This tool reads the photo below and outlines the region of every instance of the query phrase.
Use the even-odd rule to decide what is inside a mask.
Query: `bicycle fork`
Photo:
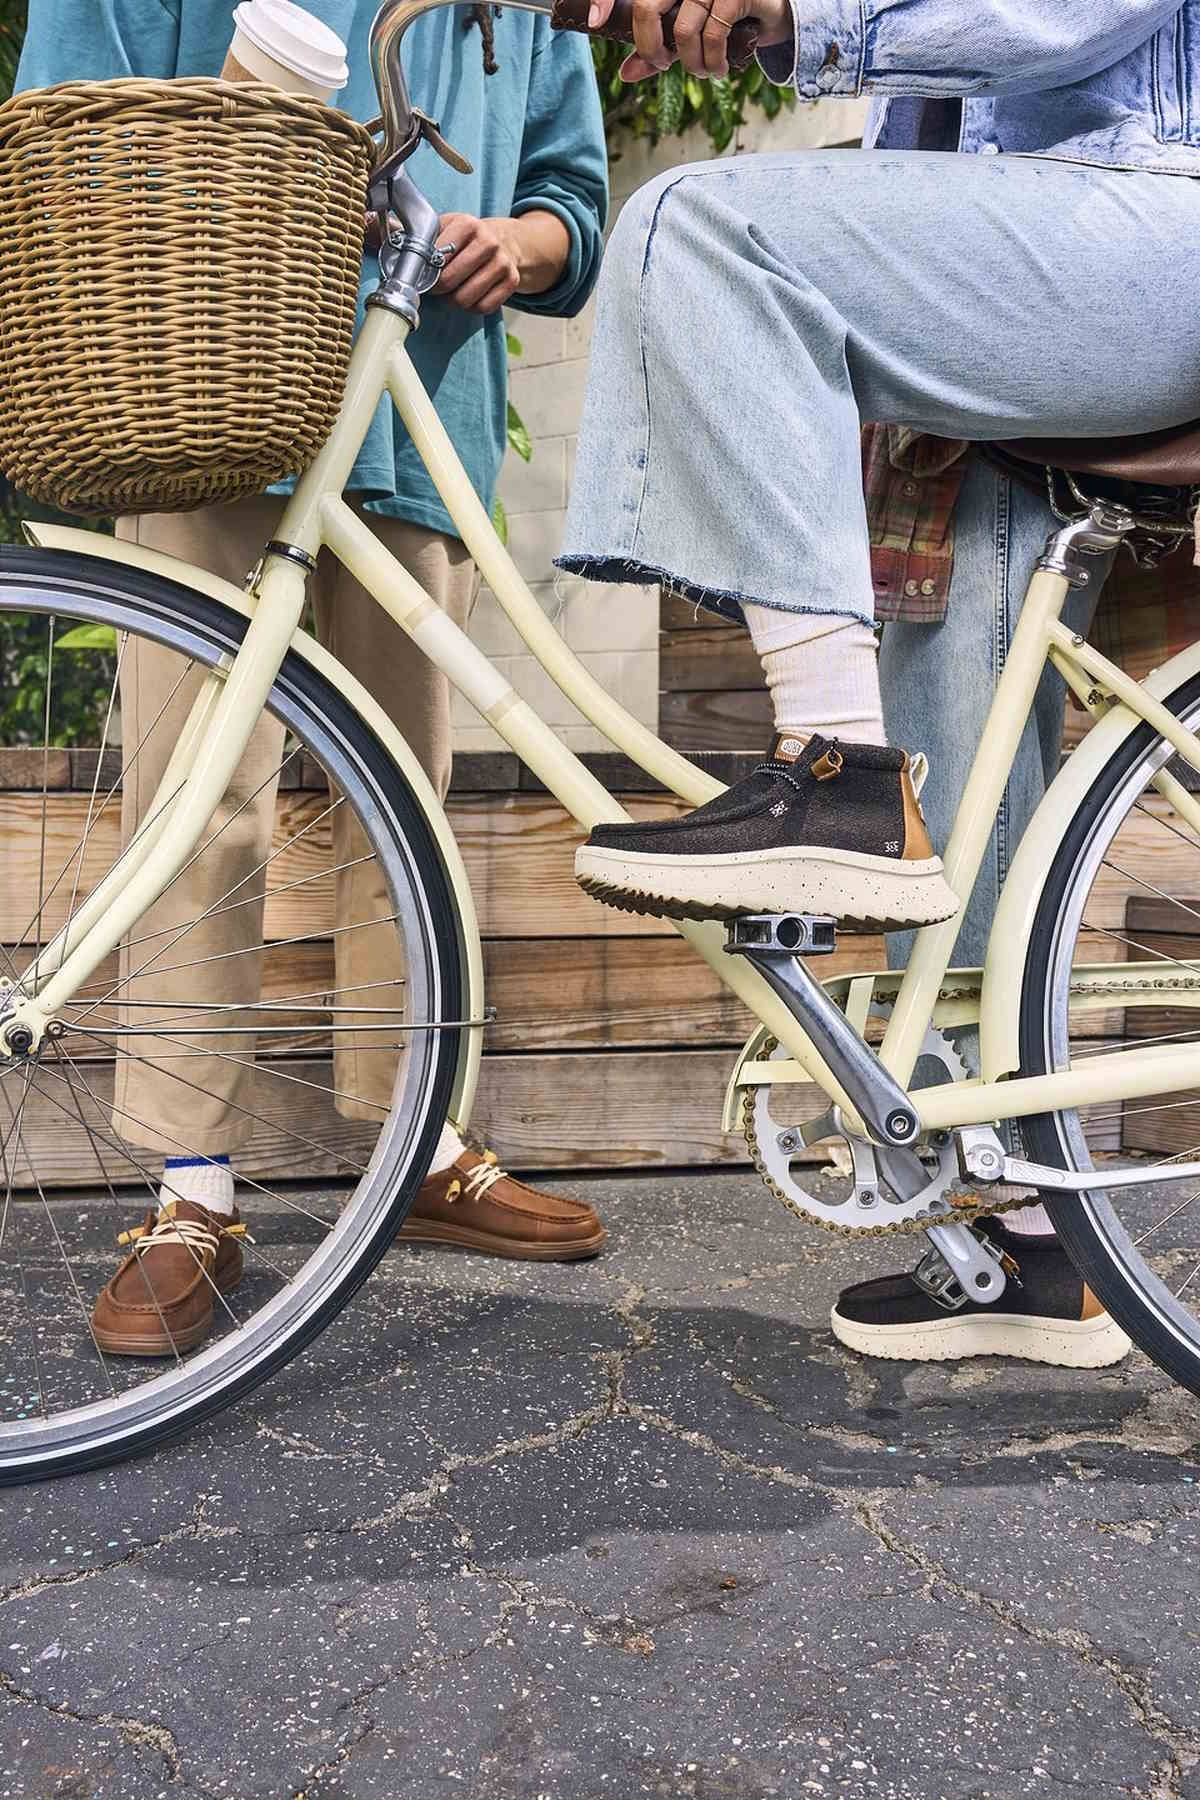
[[[50,1024],[137,921],[171,883],[193,855],[242,758],[303,614],[307,574],[291,557],[267,555],[257,589],[258,603],[238,653],[203,683],[143,823],[127,849],[29,969],[21,988],[12,990],[0,1020],[0,1044],[10,1056],[34,1056]]]

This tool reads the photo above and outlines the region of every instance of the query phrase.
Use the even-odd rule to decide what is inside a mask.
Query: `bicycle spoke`
[[[115,1398],[116,1390],[106,1357],[96,1337],[90,1309],[85,1302],[81,1293],[69,1258],[42,1183],[35,1169],[31,1168],[37,1193],[62,1260],[78,1307],[83,1318],[85,1329],[91,1337],[110,1392]],[[41,1093],[41,1089],[33,1082],[34,1091]]]
[[[79,1101],[78,1094],[68,1075],[67,1081],[73,1107],[86,1134],[96,1162],[99,1176],[107,1192],[110,1203],[116,1213],[119,1224],[124,1228],[124,1215],[92,1128]],[[143,1259],[139,1258],[136,1263],[141,1279],[151,1304],[154,1308],[166,1342],[170,1344],[175,1364],[181,1366],[183,1359],[168,1328],[157,1294],[145,1268]],[[55,1051],[56,1060],[61,1056],[56,1046]]]
[[[1200,922],[1200,911],[1175,898],[1136,872],[1125,868],[1110,859],[1105,858],[1103,865],[1144,890],[1165,901],[1190,917]]]
[[[1139,1246],[1145,1242],[1157,1231],[1183,1213],[1200,1195],[1200,1188],[1190,1194],[1161,1219],[1152,1225],[1139,1236],[1133,1239],[1135,1246]]]
[[[247,955],[264,955],[268,949],[275,950],[313,941],[311,934],[299,934],[290,938],[274,939],[267,943],[253,945],[229,952],[222,952],[181,963],[171,964],[151,972],[140,969],[125,979],[130,980],[142,978],[148,973],[151,980],[165,975]],[[335,937],[396,922],[400,915],[392,914],[382,917],[333,928],[323,933],[322,937]],[[95,1004],[102,1004],[115,992],[115,988]],[[89,1017],[89,1013],[85,1011],[83,1018]]]
[[[36,1321],[28,1290],[27,1276],[20,1244],[19,1229],[12,1240],[17,1262],[18,1276],[29,1333],[38,1392],[38,1407],[43,1419],[47,1419],[46,1392]],[[31,1071],[27,1071],[25,1085],[18,1108],[13,1109],[13,1124],[0,1149],[5,1181],[5,1222],[7,1223],[13,1199],[13,1181],[12,1168],[8,1155],[8,1147],[15,1135],[19,1143],[21,1124],[30,1090]]]
[[[153,1125],[124,1108],[118,1108],[115,1103],[109,1110],[132,1124],[152,1131],[155,1135],[168,1139],[181,1155],[209,1164],[211,1157],[158,1126]],[[264,1195],[274,1203],[285,1206],[329,1230],[328,1221],[274,1190],[268,1188],[248,1175],[239,1172],[238,1181]],[[97,1106],[103,1111],[102,1105],[76,1063],[74,1067],[82,1084]],[[266,1129],[274,1129],[271,1122],[254,1113],[246,1115]],[[144,1058],[128,1057],[133,1061],[143,1063],[157,1069],[157,1059],[151,1062]],[[305,1083],[323,1093],[330,1092],[318,1084]],[[246,1064],[250,1069],[257,1065]]]
[[[1122,945],[1173,967],[1177,967],[1189,973],[1200,975],[1200,965],[1167,954],[1151,946],[1146,945],[1106,927],[1084,920],[1084,929],[1092,931]]]
[[[50,614],[48,622],[47,673],[45,702],[42,776],[42,804],[39,851],[38,879],[37,950],[41,946],[40,924],[44,903],[46,838],[49,759],[53,685],[53,649],[56,619],[56,614]]]
[[[1164,815],[1152,810],[1141,800],[1135,802],[1133,809],[1171,833],[1193,850],[1200,851],[1200,840],[1194,835],[1188,833]]]
[[[178,688],[186,678],[188,672],[186,665],[159,709],[155,719],[136,747],[130,752],[123,751],[122,774],[109,787],[96,819],[97,823],[124,780],[137,762],[152,731],[167,709]],[[82,859],[83,842],[77,845],[59,871],[46,895],[46,904],[57,891],[78,855]],[[129,854],[141,833],[162,812],[160,807],[145,820],[129,846],[123,851],[114,868]],[[40,912],[31,919],[17,941],[24,943],[38,922]],[[173,794],[163,805],[169,804]]]
[[[266,1001],[247,1002],[140,1000],[122,996],[118,1003],[124,1011],[140,1008],[150,1010],[174,1005],[186,1009],[181,1017],[190,1017],[197,1013],[217,1015],[228,1013],[292,1011],[371,1013],[392,1012],[401,1015],[407,1010],[403,1007],[391,1008],[369,1006],[333,1007],[323,1004],[326,996],[360,993],[385,988],[405,987],[404,977],[392,977],[372,981],[349,983],[329,988],[313,989],[297,994],[279,996]],[[301,1003],[310,1000],[318,1003],[306,1008]],[[109,1024],[117,1028],[121,1022],[110,1020]],[[173,1020],[168,1019],[160,1022],[169,1025]],[[271,943],[264,947],[270,951]]]
[[[275,1122],[273,1128],[282,1132],[297,1145],[332,1157],[354,1173],[360,1175],[366,1174],[366,1166],[331,1147],[296,1131],[293,1127],[281,1125]],[[163,1069],[164,1073],[179,1084],[207,1098],[211,1091],[174,1070]],[[118,1046],[116,1054],[142,1066],[155,1069],[159,1068],[159,1059],[148,1059],[124,1050]],[[255,1123],[266,1126],[267,1122],[245,1107],[229,1098],[225,1104],[233,1111]],[[108,1049],[98,1037],[95,1042]]]
[[[166,1181],[157,1183],[147,1166],[129,1150],[128,1145],[109,1138],[103,1131],[97,1131],[98,1140],[126,1157],[129,1162],[141,1175],[152,1197],[153,1210],[158,1210],[160,1188],[180,1200],[186,1196],[176,1194]],[[221,1293],[204,1262],[192,1246],[185,1241],[185,1246],[198,1272],[212,1290],[215,1302],[219,1301],[235,1327],[241,1328],[241,1322],[233,1311],[225,1295]],[[102,1104],[76,1066],[76,1073],[84,1090],[100,1110]],[[43,1090],[40,1090],[50,1105],[68,1117],[67,1108]],[[65,1079],[41,1064],[43,1072],[65,1084]],[[198,1156],[196,1160],[211,1161],[209,1158]]]
[[[109,693],[101,739],[96,758],[96,765],[83,832],[80,841],[65,925],[63,931],[64,949],[69,948],[71,926],[74,916],[86,846],[90,838],[103,758],[107,748],[109,732],[119,685],[121,669],[128,638],[127,633],[121,637],[115,669]]]
[[[232,886],[208,909],[180,928],[172,938],[155,953],[144,961],[133,973],[123,979],[127,981],[138,978],[153,969],[154,964],[189,932],[201,924],[210,916],[214,908],[243,886],[279,855],[299,841],[323,819],[335,811],[343,803],[340,796],[284,845],[280,846],[251,871]],[[163,894],[220,838],[270,780],[277,778],[297,751],[292,751],[277,771],[259,786],[215,834],[197,850],[191,859],[163,889]],[[118,991],[123,982],[121,977],[96,1004],[102,1004]],[[154,973],[167,973],[170,969],[189,966],[175,964]]]
[[[191,930],[203,920],[222,916],[246,906],[267,902],[283,894],[289,893],[318,881],[325,881],[361,864],[376,860],[373,853],[340,864],[329,870],[322,870],[278,887],[265,889],[262,896],[255,896],[225,905],[215,903],[196,919],[189,922],[186,929]],[[127,951],[174,931],[176,927],[171,925],[124,942]],[[239,882],[239,887],[252,877],[256,870]],[[82,991],[77,999],[94,997]],[[291,846],[280,846],[281,851]],[[100,995],[101,1001],[106,996]]]

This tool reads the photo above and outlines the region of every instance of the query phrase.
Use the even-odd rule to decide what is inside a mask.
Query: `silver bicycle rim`
[[[1069,989],[1076,948],[1099,872],[1108,859],[1116,837],[1153,776],[1171,759],[1172,750],[1161,738],[1150,745],[1114,791],[1076,863],[1060,909],[1050,954],[1044,1018],[1046,1069],[1067,1069],[1071,1060]],[[1144,1164],[1144,1188],[1160,1187],[1163,1218],[1133,1238],[1111,1198],[1091,1190],[1058,1205],[1080,1211],[1106,1250],[1112,1276],[1122,1281],[1134,1306],[1142,1309],[1190,1357],[1200,1352],[1200,1319],[1181,1303],[1177,1292],[1189,1290],[1200,1305],[1200,1261],[1177,1287],[1153,1269],[1141,1247],[1160,1227],[1200,1201],[1200,1191],[1154,1182],[1154,1161]],[[1080,1113],[1066,1110],[1052,1115],[1066,1166],[1082,1171],[1097,1167]],[[1200,715],[1200,700],[1178,715],[1193,730]],[[1140,954],[1144,947],[1137,939],[1128,939],[1130,954]],[[1200,893],[1200,839],[1195,841]],[[1196,1142],[1200,1145],[1200,1125],[1194,1125]]]
[[[358,1259],[367,1253],[411,1168],[423,1135],[430,1129],[439,1032],[418,1032],[400,1071],[392,1105],[360,1179],[321,1242],[286,1286],[234,1331],[125,1392],[47,1416],[0,1420],[0,1474],[11,1479],[28,1470],[45,1476],[86,1452],[103,1461],[107,1445],[115,1455],[129,1439],[168,1434],[176,1422],[196,1409],[216,1407],[223,1393],[251,1384],[256,1371],[275,1357],[283,1341],[302,1334]],[[447,921],[435,921],[411,847],[386,824],[390,802],[336,723],[317,716],[284,673],[272,693],[270,709],[320,761],[356,814],[384,868],[405,949],[411,1017],[436,1022],[447,1016],[435,944]],[[169,601],[134,600],[89,578],[87,592],[65,578],[56,603],[53,580],[38,574],[25,585],[0,584],[0,610],[113,626],[159,643],[208,668],[237,647],[236,640],[181,616]]]

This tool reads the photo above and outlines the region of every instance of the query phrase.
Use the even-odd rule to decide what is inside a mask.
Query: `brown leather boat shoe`
[[[149,1211],[142,1226],[120,1236],[117,1242],[134,1246],[100,1296],[93,1311],[92,1328],[98,1348],[106,1354],[146,1357],[170,1356],[194,1349],[208,1336],[213,1324],[215,1295],[232,1292],[243,1277],[242,1225],[236,1213],[231,1218],[214,1214],[198,1204],[181,1200],[158,1212]]]
[[[427,1177],[399,1234],[405,1240],[461,1246],[488,1254],[526,1260],[572,1260],[595,1256],[605,1243],[607,1233],[592,1207],[538,1190],[508,1175],[490,1150],[480,1154],[466,1149],[449,1170]]]

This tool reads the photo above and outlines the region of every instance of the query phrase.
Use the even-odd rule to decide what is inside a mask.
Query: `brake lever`
[[[473,164],[450,144],[440,130],[440,122],[414,106],[411,110],[411,127],[408,136],[400,147],[390,153],[381,169],[392,172],[410,158],[423,141],[427,141],[441,159],[458,172],[465,175],[473,173]],[[384,120],[380,115],[368,123],[367,130],[374,135],[384,130]]]

